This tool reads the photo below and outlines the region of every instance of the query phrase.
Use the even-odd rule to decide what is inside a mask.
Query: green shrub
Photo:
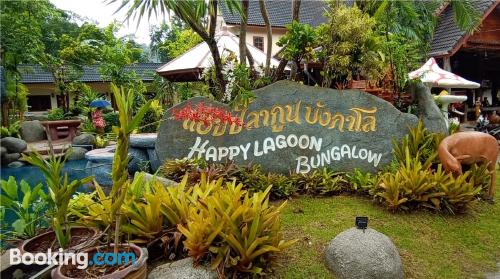
[[[165,177],[174,181],[179,182],[187,174],[194,177],[189,181],[194,180],[196,183],[196,179],[199,178],[199,173],[200,169],[206,168],[206,163],[201,159],[193,158],[191,159],[185,158],[181,159],[178,159],[166,161],[160,168],[160,173]]]
[[[359,193],[374,195],[373,194],[378,181],[378,175],[374,175],[369,172],[363,172],[355,168],[353,172],[346,175],[347,182],[348,182],[352,192]]]
[[[112,128],[113,126],[117,126],[118,127],[120,125],[119,120],[119,116],[117,112],[110,112],[103,114],[103,118],[106,124],[105,129],[105,133],[109,133],[112,132]]]
[[[343,173],[335,172],[327,168],[323,168],[321,169],[317,169],[311,172],[304,174],[303,173],[293,174],[290,178],[292,182],[297,188],[299,193],[303,194],[318,195],[332,195],[340,192],[347,189],[347,181],[343,177]]]
[[[53,121],[60,120],[64,120],[65,118],[65,114],[63,109],[58,107],[58,108],[48,110],[48,120]]]
[[[0,126],[0,136],[1,138],[8,137],[19,137],[20,121],[16,121],[12,123],[11,123],[9,127]]]

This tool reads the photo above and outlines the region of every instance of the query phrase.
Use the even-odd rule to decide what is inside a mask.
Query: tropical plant
[[[194,158],[188,159],[187,157],[182,159],[178,159],[166,161],[160,168],[160,173],[165,177],[178,182],[187,174],[193,174],[197,172],[201,168],[206,168],[206,163],[202,159]]]
[[[374,175],[369,172],[363,172],[358,169],[354,169],[352,173],[348,173],[346,176],[347,181],[348,181],[351,188],[355,193],[366,193],[372,195],[374,191],[378,181],[378,175]]]
[[[140,125],[139,129],[141,133],[152,133],[156,132],[159,127],[161,119],[162,119],[164,112],[164,110],[162,104],[158,101],[160,100],[153,100],[151,103],[150,109],[147,111]]]
[[[322,49],[320,56],[324,64],[322,75],[323,79],[322,86],[326,87],[330,87],[334,81],[343,82],[351,80],[361,76],[367,79],[374,80],[379,80],[385,72],[385,58],[381,51],[378,37],[374,30],[376,22],[373,18],[359,9],[356,5],[352,7],[347,7],[343,5],[338,6],[336,1],[330,1],[330,5],[325,14],[327,18],[327,23],[323,24],[319,27],[319,39],[322,43]]]
[[[111,111],[113,112],[110,112],[103,114],[103,118],[106,124],[105,131],[105,133],[109,133],[112,132],[113,126],[118,126],[120,125],[119,120],[119,116],[117,112]]]
[[[466,172],[462,175],[458,176],[452,179],[450,174],[450,178],[446,183],[442,183],[439,185],[441,190],[444,194],[442,201],[445,208],[451,213],[455,213],[460,212],[466,209],[471,203],[475,201],[477,197],[480,193],[482,189],[480,185],[475,185],[467,180],[470,174],[469,172]]]
[[[271,188],[270,197],[273,199],[279,199],[286,198],[294,194],[298,190],[295,184],[291,183],[287,176],[280,174],[268,173],[264,178],[263,183],[257,186],[260,186],[257,191],[252,191],[253,193],[262,192],[266,190],[269,186],[273,187]]]
[[[63,120],[66,119],[66,114],[65,114],[63,109],[59,107],[57,108],[56,108],[48,110],[48,120],[53,121],[59,120]]]
[[[335,172],[327,168],[323,168],[321,169],[317,169],[311,172],[307,173],[299,173],[293,174],[290,178],[292,182],[297,188],[299,193],[303,194],[318,195],[331,195],[340,191],[345,190],[346,183],[347,181],[342,177],[343,173]]]
[[[222,71],[222,63],[215,36],[219,4],[217,0],[201,1],[181,1],[169,0],[165,1],[147,0],[136,1],[124,0],[119,8],[121,9],[129,5],[127,15],[129,17],[136,15],[139,21],[146,13],[148,17],[154,12],[159,12],[165,15],[172,12],[177,18],[181,20],[200,36],[203,41],[206,42],[210,50],[215,68],[216,78],[216,83],[210,86],[211,91],[214,97],[218,100],[222,100],[225,89],[225,83]],[[230,12],[237,11],[241,15],[241,8],[238,0],[225,0],[224,3]],[[112,0],[109,2],[114,2],[118,0]]]
[[[17,183],[14,177],[10,176],[7,181],[2,179],[0,182],[1,185],[0,200],[1,207],[4,212],[12,212],[15,216],[15,221],[11,224],[9,224],[11,228],[7,227],[7,233],[2,234],[2,238],[30,238],[36,236],[42,228],[46,227],[47,225],[44,214],[47,209],[46,196],[42,188],[41,182],[33,187],[23,180]],[[0,222],[7,225],[4,213],[0,221]]]
[[[119,114],[119,118],[120,126],[114,126],[113,131],[117,136],[115,153],[114,153],[111,177],[112,181],[112,188],[109,195],[112,203],[109,213],[109,219],[115,222],[114,230],[115,234],[114,239],[115,244],[120,243],[120,228],[121,220],[120,210],[126,196],[128,186],[130,182],[128,179],[128,165],[130,158],[128,153],[129,139],[130,134],[136,129],[149,108],[151,101],[149,101],[139,108],[137,114],[133,115],[135,92],[131,89],[126,91],[122,88],[119,89],[116,85],[112,84],[112,89]],[[113,246],[116,254],[118,251],[118,245]]]
[[[91,181],[93,177],[88,177],[78,180],[68,181],[68,174],[66,173],[62,174],[66,158],[62,156],[56,157],[52,152],[46,160],[43,156],[36,152],[32,152],[28,156],[24,154],[22,155],[25,160],[31,164],[39,168],[44,175],[46,180],[48,190],[49,204],[50,224],[54,231],[58,242],[61,248],[67,248],[71,239],[71,231],[69,226],[68,213],[68,207],[72,196],[79,187]]]
[[[2,138],[7,137],[19,137],[20,121],[16,121],[12,123],[11,123],[9,127],[4,127],[3,125],[0,129],[1,135],[0,137]]]

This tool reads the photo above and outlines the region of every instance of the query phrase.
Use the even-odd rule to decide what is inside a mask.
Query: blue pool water
[[[45,178],[40,170],[36,167],[30,165],[26,165],[18,168],[12,168],[2,167],[0,170],[1,175],[1,179],[6,180],[11,176],[15,177],[17,182],[23,179],[31,185],[33,186],[39,183],[45,184]],[[82,179],[88,175],[85,169],[87,162],[86,158],[82,160],[68,161],[64,165],[63,174],[65,171],[68,175],[68,181],[76,179]]]

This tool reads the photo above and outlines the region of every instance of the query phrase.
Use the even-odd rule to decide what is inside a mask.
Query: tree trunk
[[[275,82],[279,80],[283,77],[283,73],[286,66],[288,62],[288,60],[284,58],[282,58],[278,67],[275,72],[273,76],[273,82]],[[292,21],[296,21],[299,22],[299,16],[301,0],[295,0],[293,1],[292,10]]]
[[[239,56],[240,64],[246,65],[247,50],[246,43],[246,33],[248,17],[249,1],[247,0],[243,0],[241,1],[242,11],[243,13],[241,17],[240,31],[239,42]]]
[[[264,0],[259,0],[259,4],[262,16],[265,23],[266,30],[267,36],[266,57],[265,71],[265,75],[268,76],[269,75],[270,67],[271,55],[273,42],[272,41],[272,28],[270,22],[268,13]]]
[[[218,49],[216,40],[212,37],[207,43],[213,58],[216,75],[216,81],[215,88],[211,88],[212,93],[217,100],[222,100],[225,90],[225,81],[222,72],[222,62]]]

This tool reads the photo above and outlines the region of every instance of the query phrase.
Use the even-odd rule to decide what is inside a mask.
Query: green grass
[[[329,198],[317,198],[303,197],[289,201],[282,217],[284,236],[289,239],[300,239],[295,245],[278,256],[273,278],[331,278],[323,257],[324,249],[328,242],[341,232],[354,226],[355,216],[369,216],[369,226],[387,235],[399,249],[405,270],[406,278],[484,278],[484,273],[496,271],[496,262],[500,261],[500,188],[496,195],[496,203],[477,202],[466,214],[452,216],[428,212],[399,213],[393,214],[368,199],[352,196],[337,196]],[[500,170],[497,174],[497,185],[500,185]]]

